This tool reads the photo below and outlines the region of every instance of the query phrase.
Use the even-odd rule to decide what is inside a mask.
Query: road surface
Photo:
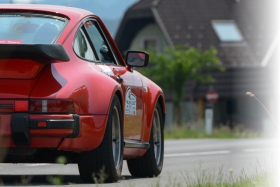
[[[279,151],[280,140],[276,139],[188,139],[184,140],[165,140],[165,146],[164,167],[160,177],[149,179],[141,179],[131,177],[128,170],[125,161],[122,174],[123,178],[118,183],[98,185],[96,186],[123,186],[127,187],[134,186],[158,186],[177,186],[174,184],[181,184],[184,186],[192,180],[197,180],[204,172],[216,176],[221,176],[220,171],[223,175],[223,179],[244,175],[250,176],[258,171],[265,170],[273,171],[278,168],[280,152]],[[15,185],[20,182],[29,183],[25,186],[55,186],[48,182],[48,178],[53,176],[64,175],[64,185],[74,184],[80,187],[93,185],[83,183],[79,177],[78,168],[76,164],[61,165],[59,164],[0,164],[0,178],[2,178],[2,185]],[[185,181],[189,176],[188,182]]]

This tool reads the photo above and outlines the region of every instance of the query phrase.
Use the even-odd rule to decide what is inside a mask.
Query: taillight
[[[28,112],[29,110],[29,104],[28,100],[0,100],[0,113],[4,113],[17,112]]]
[[[75,113],[74,104],[72,100],[62,99],[60,100],[30,100],[30,105],[29,109],[30,113]]]
[[[14,111],[17,112],[28,112],[28,101],[26,100],[16,100],[14,103]]]

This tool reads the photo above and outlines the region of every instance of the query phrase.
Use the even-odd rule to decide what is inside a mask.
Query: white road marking
[[[260,152],[262,150],[258,149],[244,149],[243,152],[251,153],[252,152]]]
[[[274,148],[267,148],[263,149],[256,148],[252,149],[245,149],[242,151],[246,153],[261,152],[267,152],[276,151],[280,151],[278,149]]]
[[[166,154],[163,156],[167,158],[170,157],[180,157],[195,156],[213,155],[222,154],[228,154],[232,151],[227,150],[224,150],[220,151],[216,151],[204,152],[200,152],[184,153],[176,153],[170,154]]]
[[[50,165],[52,164],[42,163],[37,163],[35,164],[24,164],[24,166],[34,167],[39,166],[43,166]]]

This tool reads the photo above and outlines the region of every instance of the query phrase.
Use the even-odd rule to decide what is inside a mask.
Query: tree
[[[149,66],[145,68],[139,70],[141,73],[148,77],[156,83],[166,92],[172,93],[173,97],[173,101],[176,113],[175,120],[178,123],[180,123],[180,104],[184,96],[184,86],[187,81],[191,80],[195,80],[201,83],[212,82],[216,80],[211,76],[205,74],[205,72],[215,70],[224,71],[224,68],[220,65],[220,61],[217,55],[217,51],[215,48],[211,48],[205,51],[197,48],[190,48],[187,50],[182,46],[175,47],[167,47],[164,54],[157,53],[153,50],[147,50],[150,54],[150,59]]]

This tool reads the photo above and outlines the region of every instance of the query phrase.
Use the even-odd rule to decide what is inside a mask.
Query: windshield
[[[48,44],[53,43],[64,26],[66,19],[64,18],[37,14],[23,13],[14,13],[0,12],[0,44]]]

